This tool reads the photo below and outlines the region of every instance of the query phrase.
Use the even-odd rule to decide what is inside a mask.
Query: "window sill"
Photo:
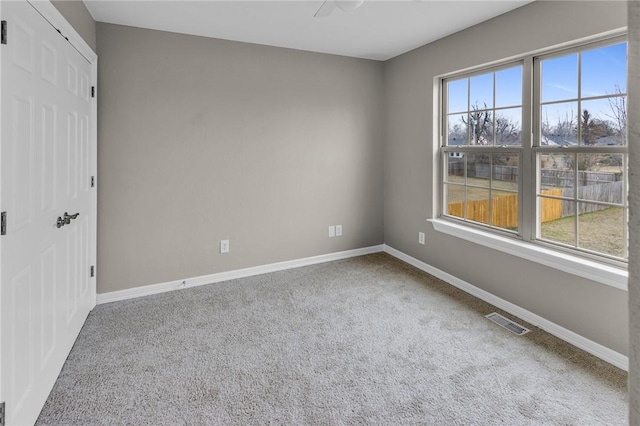
[[[519,257],[568,273],[610,286],[624,291],[628,291],[628,270],[583,258],[526,242],[481,231],[443,219],[427,219],[433,226],[434,230]]]

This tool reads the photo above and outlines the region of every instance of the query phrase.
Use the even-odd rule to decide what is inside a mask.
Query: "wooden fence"
[[[563,204],[570,204],[568,203],[564,203],[563,200],[556,199],[550,198],[541,198],[540,209],[541,222],[545,222],[559,219],[563,217]],[[550,189],[548,190],[542,190],[541,195],[563,196],[563,189]]]
[[[489,222],[489,199],[468,201],[467,205],[466,218],[478,222],[504,228],[518,228],[518,194],[492,197],[491,222]],[[603,201],[615,203],[622,203],[623,182],[613,182],[605,184],[580,187],[579,192],[580,198],[585,199]],[[542,223],[552,221],[574,214],[574,203],[552,198],[541,198],[540,213]],[[455,202],[448,205],[448,214],[457,217],[465,217],[464,202]],[[541,195],[573,197],[573,189],[556,189],[542,190]],[[609,207],[593,204],[579,203],[579,210],[578,214],[605,209]]]
[[[518,194],[512,194],[510,195],[493,197],[492,204],[491,225],[504,228],[517,228],[518,224]],[[489,199],[483,200],[467,201],[467,219],[482,223],[489,224]],[[448,205],[448,214],[453,216],[464,217],[464,202],[455,202]]]

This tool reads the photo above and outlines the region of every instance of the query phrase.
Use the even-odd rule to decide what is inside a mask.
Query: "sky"
[[[588,109],[593,117],[610,120],[612,115],[609,99],[588,100],[589,97],[608,95],[617,93],[618,89],[622,92],[626,92],[626,79],[627,46],[625,42],[608,46],[604,46],[567,55],[547,58],[541,61],[541,98],[542,104],[541,119],[553,124],[568,115],[573,116],[577,122],[579,113],[577,100],[579,89],[582,99],[581,110]],[[522,65],[495,71],[495,107],[493,96],[493,72],[452,81],[448,85],[448,113],[469,111],[469,106],[494,108],[516,107],[495,112],[520,122],[522,95]],[[580,66],[581,82],[580,89],[578,83],[578,67]],[[452,116],[449,121],[456,119]]]
[[[622,92],[626,92],[626,42],[614,45],[603,47],[582,52],[581,80],[581,93],[582,97],[598,96],[616,93],[616,83]],[[546,102],[577,98],[578,86],[578,54],[543,60],[541,65],[542,71],[542,102]]]

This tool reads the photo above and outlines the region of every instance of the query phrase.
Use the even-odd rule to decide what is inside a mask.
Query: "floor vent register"
[[[514,322],[495,312],[494,312],[485,316],[485,317],[504,328],[518,335],[523,335],[531,331],[530,330]]]

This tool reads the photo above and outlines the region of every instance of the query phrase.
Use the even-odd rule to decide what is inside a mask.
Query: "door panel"
[[[93,304],[95,295],[89,272],[93,241],[94,207],[90,179],[94,146],[90,139],[92,100],[89,87],[92,65],[82,57],[27,1],[2,2],[0,13],[8,23],[8,44],[1,46],[1,92],[0,208],[7,213],[7,234],[1,237],[0,326],[0,395],[6,403],[7,424],[30,424],[34,423]],[[80,216],[58,229],[55,220],[66,212]]]
[[[41,188],[40,194],[40,207],[43,212],[53,211],[55,204],[56,187],[55,186],[55,173],[56,159],[55,155],[57,148],[55,133],[56,129],[56,110],[54,105],[42,105],[41,110],[42,131],[40,137],[40,145],[39,149],[40,157],[40,176],[41,180],[40,184]]]
[[[41,257],[41,268],[42,272],[39,282],[39,291],[36,310],[43,313],[40,317],[40,321],[38,334],[40,335],[40,349],[39,368],[44,370],[55,348],[56,337],[57,319],[54,310],[57,300],[55,289],[58,285],[58,281],[56,273],[57,245],[54,244],[44,251]]]
[[[13,365],[9,389],[15,401],[15,410],[20,412],[29,396],[30,391],[33,386],[33,377],[34,373],[33,362],[34,347],[33,342],[33,330],[31,326],[33,309],[33,291],[34,273],[32,265],[27,265],[12,278],[9,291],[12,296],[12,316],[14,320],[9,325],[11,330],[10,335],[11,346],[9,350],[9,360]]]
[[[12,156],[14,166],[11,175],[11,188],[14,195],[12,209],[15,213],[15,225],[18,231],[32,222],[32,208],[31,204],[33,183],[33,166],[32,162],[33,146],[33,100],[14,95],[13,101],[13,121],[12,125],[15,137],[11,142],[11,151],[6,154]]]

